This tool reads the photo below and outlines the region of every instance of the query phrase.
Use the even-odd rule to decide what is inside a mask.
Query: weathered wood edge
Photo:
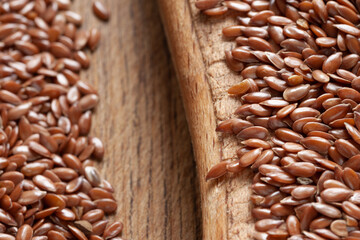
[[[210,183],[205,181],[205,176],[210,166],[221,160],[221,145],[215,132],[216,124],[216,120],[210,87],[206,78],[204,61],[191,17],[189,1],[164,0],[158,0],[159,6],[163,21],[165,30],[170,47],[173,62],[175,66],[183,99],[193,145],[200,185],[202,214],[203,239],[227,239],[227,232],[226,185],[219,185],[215,182]]]

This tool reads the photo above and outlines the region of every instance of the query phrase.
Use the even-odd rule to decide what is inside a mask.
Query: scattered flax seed
[[[237,154],[232,161],[223,161],[213,166],[206,175],[206,180],[218,178],[227,174],[235,174],[241,172],[243,168],[250,166],[255,173],[253,180],[251,201],[255,205],[252,214],[256,220],[255,228],[258,232],[254,235],[255,239],[289,240],[306,239],[360,239],[359,221],[360,217],[360,76],[360,40],[360,2],[352,0],[331,1],[317,0],[266,1],[260,0],[226,1],[222,0],[198,0],[194,5],[204,14],[210,16],[223,15],[228,12],[235,12],[224,17],[236,17],[236,23],[223,29],[224,38],[237,43],[233,49],[225,51],[225,60],[229,68],[239,75],[239,82],[228,89],[228,94],[239,100],[239,106],[234,111],[233,117],[218,124],[216,131],[227,134],[234,134],[240,140]],[[15,102],[22,113],[12,115],[13,120],[19,118],[29,110],[18,102],[17,98],[4,94],[9,101]],[[19,42],[18,46],[23,53],[33,53],[37,50],[31,45]],[[6,68],[6,74],[11,74],[11,70]]]
[[[115,213],[117,204],[113,196],[114,191],[110,183],[103,179],[91,160],[101,160],[104,156],[104,146],[99,138],[88,136],[91,126],[91,114],[99,100],[97,92],[90,84],[81,80],[79,74],[81,70],[89,67],[91,58],[86,54],[86,49],[95,50],[100,40],[100,32],[95,28],[88,30],[79,30],[84,18],[80,15],[70,10],[71,0],[12,0],[14,1],[0,1],[0,159],[0,240],[56,240],[77,239],[81,240],[96,239],[119,239],[123,227],[122,223],[116,221],[112,223],[105,219],[106,215]],[[94,4],[94,11],[98,17],[105,20],[109,19],[109,11],[97,0]]]
[[[100,19],[105,21],[109,20],[110,16],[110,13],[107,7],[100,1],[97,0],[93,2],[93,11],[96,16]]]

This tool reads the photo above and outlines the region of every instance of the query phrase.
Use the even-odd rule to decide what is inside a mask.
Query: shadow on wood
[[[74,1],[72,9],[84,15],[84,29],[93,26],[100,28],[102,36],[99,48],[94,53],[89,71],[82,74],[84,79],[94,84],[99,91],[100,102],[93,117],[92,134],[103,140],[106,150],[104,161],[99,164],[102,174],[114,185],[116,198],[119,204],[116,218],[124,222],[124,239],[195,239],[201,233],[197,200],[198,188],[190,139],[178,86],[172,66],[157,7],[155,1],[135,0],[104,1],[113,13],[108,23],[104,23],[93,16],[89,1]]]

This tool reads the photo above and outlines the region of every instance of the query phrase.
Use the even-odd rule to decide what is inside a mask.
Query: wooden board
[[[241,77],[230,71],[226,66],[224,60],[224,51],[233,47],[231,41],[227,41],[222,36],[221,28],[233,24],[231,17],[220,17],[212,18],[201,15],[194,5],[196,0],[187,0],[183,1],[173,0],[158,0],[172,56],[179,80],[190,130],[192,138],[200,183],[203,233],[203,239],[252,239],[253,223],[251,216],[250,189],[252,174],[249,170],[245,171],[238,175],[223,177],[222,179],[210,182],[205,182],[205,177],[210,167],[222,160],[236,158],[237,140],[233,137],[220,135],[215,132],[217,123],[230,117],[239,104],[238,99],[229,97],[226,90],[231,86],[241,81]]]
[[[195,239],[200,230],[198,206],[196,202],[197,190],[197,182],[190,140],[181,99],[162,28],[157,6],[154,1],[140,0],[103,0],[111,10],[112,14],[110,22],[104,23],[95,18],[92,13],[90,1],[77,0],[73,2],[72,9],[84,15],[84,28],[91,26],[99,27],[102,34],[100,46],[92,57],[90,70],[82,74],[84,79],[94,84],[99,91],[100,102],[93,117],[92,134],[101,138],[106,146],[105,159],[99,166],[104,177],[114,185],[116,198],[119,205],[116,217],[125,224],[123,237],[127,239]]]

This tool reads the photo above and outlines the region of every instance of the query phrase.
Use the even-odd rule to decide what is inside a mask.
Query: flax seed
[[[94,1],[93,4],[93,10],[96,16],[101,19],[105,21],[107,21],[109,19],[110,15],[109,11],[104,5],[101,1]],[[208,4],[205,8],[209,8],[211,6],[212,8],[212,4],[209,3],[213,2],[216,5],[218,1],[202,1]],[[206,5],[205,3],[203,4]],[[199,3],[198,4],[199,6]]]
[[[211,11],[213,7],[215,15],[221,14],[218,5],[223,4],[227,9],[222,12],[231,11],[241,12],[238,23],[223,30],[224,35],[237,43],[237,47],[225,53],[229,68],[239,73],[245,80],[229,89],[229,94],[239,95],[242,105],[235,110],[237,119],[229,119],[218,126],[217,131],[235,135],[242,140],[242,146],[237,152],[238,158],[228,163],[220,163],[227,166],[217,175],[221,176],[228,172],[241,172],[246,165],[259,171],[252,187],[255,194],[251,199],[254,204],[262,207],[253,211],[253,216],[259,220],[256,224],[256,230],[262,232],[254,236],[258,239],[292,239],[338,239],[356,235],[356,230],[347,228],[344,222],[358,219],[358,202],[360,150],[360,117],[358,104],[360,100],[359,60],[360,46],[358,39],[360,31],[357,27],[360,20],[358,16],[358,5],[346,0],[334,1],[312,0],[314,1],[266,3],[262,1],[238,3],[231,1],[201,1],[197,3],[200,10]],[[273,222],[275,216],[283,220],[287,220],[286,224]],[[264,152],[253,158],[249,158],[262,147]],[[333,221],[329,218],[339,218]]]

